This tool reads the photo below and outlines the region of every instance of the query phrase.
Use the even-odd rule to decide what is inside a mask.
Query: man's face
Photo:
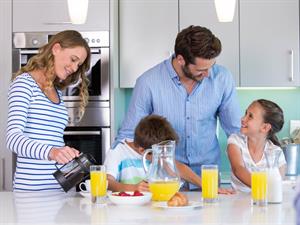
[[[181,67],[183,73],[185,77],[193,80],[197,82],[199,82],[209,75],[209,70],[215,63],[216,62],[215,59],[204,59],[197,57],[195,60],[195,64],[190,64],[182,66]]]

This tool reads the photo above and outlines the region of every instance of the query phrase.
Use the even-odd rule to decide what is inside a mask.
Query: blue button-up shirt
[[[135,86],[127,114],[117,137],[117,141],[127,138],[133,138],[135,127],[142,118],[150,114],[157,114],[163,116],[170,122],[177,133],[180,139],[176,149],[176,159],[190,166],[196,172],[200,174],[201,165],[206,164],[220,164],[220,147],[216,135],[217,119],[219,118],[220,123],[227,136],[233,133],[239,132],[241,115],[236,93],[234,81],[230,72],[222,66],[216,64],[209,70],[209,76],[205,78],[195,86],[192,92],[188,94],[185,88],[180,81],[178,76],[172,65],[172,57],[171,57],[147,71],[138,78]]]

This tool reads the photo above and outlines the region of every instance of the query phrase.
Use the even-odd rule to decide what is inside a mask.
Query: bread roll
[[[178,192],[167,202],[167,205],[171,207],[183,206],[187,206],[188,204],[188,200],[187,196],[182,193]]]

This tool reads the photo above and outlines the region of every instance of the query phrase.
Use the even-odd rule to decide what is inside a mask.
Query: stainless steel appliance
[[[297,177],[300,173],[300,144],[295,144],[291,143],[283,147],[283,152],[287,163],[286,178],[292,180],[296,180]]]
[[[103,163],[105,152],[110,146],[110,90],[109,67],[109,31],[100,31],[98,32],[80,32],[91,48],[91,66],[86,75],[90,82],[89,87],[89,102],[84,115],[81,121],[79,119],[79,107],[78,86],[80,83],[74,84],[63,91],[64,100],[69,113],[69,123],[65,131],[64,138],[67,145],[74,147],[85,153],[89,153],[93,155],[98,163]],[[29,59],[37,53],[39,48],[48,42],[48,40],[57,32],[32,32],[28,33],[13,33],[13,72],[16,72],[19,68],[27,63]]]

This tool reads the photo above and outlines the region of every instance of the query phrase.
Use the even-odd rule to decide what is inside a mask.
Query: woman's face
[[[60,44],[56,43],[52,48],[52,52],[54,56],[54,71],[56,75],[60,80],[64,80],[69,76],[78,70],[79,66],[82,65],[85,60],[87,56],[87,52],[86,52],[85,48],[80,46],[72,48],[62,48]]]

